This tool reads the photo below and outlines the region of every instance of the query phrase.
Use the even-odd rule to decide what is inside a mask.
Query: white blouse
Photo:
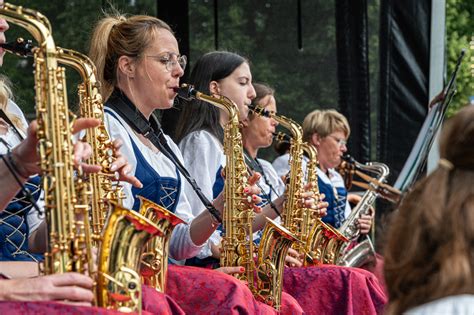
[[[160,152],[155,152],[141,141],[135,133],[125,121],[111,109],[117,118],[106,112],[105,117],[106,124],[109,134],[112,139],[121,139],[123,144],[120,150],[132,168],[131,173],[136,174],[137,160],[133,150],[132,141],[137,146],[141,153],[153,169],[162,176],[176,178],[176,168],[174,164]],[[173,231],[170,242],[170,256],[174,259],[179,261],[196,256],[207,243],[199,246],[194,244],[190,236],[190,222],[195,218],[188,201],[187,194],[191,189],[187,181],[181,176],[181,190],[178,199],[178,203],[175,214],[189,224],[178,224]],[[126,197],[124,204],[125,207],[131,209],[134,203],[134,197],[132,193],[132,184],[121,181]],[[181,154],[175,143],[167,136],[166,137],[169,145],[178,158],[182,160]]]
[[[474,295],[468,294],[463,295],[449,296],[418,306],[407,311],[406,314],[411,315],[433,315],[435,314],[470,315],[474,314]]]
[[[180,141],[179,146],[182,153],[186,167],[191,175],[196,181],[203,193],[209,200],[213,201],[213,186],[216,180],[216,176],[220,168],[225,166],[226,160],[221,142],[209,132],[204,130],[200,130],[189,134]],[[186,191],[193,214],[198,215],[204,210],[204,206],[193,190],[191,191]],[[211,242],[216,245],[220,244],[221,236],[220,231],[216,230],[210,238]],[[210,248],[206,245],[197,257],[203,259],[212,255]]]

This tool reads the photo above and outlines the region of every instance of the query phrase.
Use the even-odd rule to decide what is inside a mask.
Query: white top
[[[185,164],[190,174],[196,181],[203,193],[209,200],[213,200],[213,186],[215,182],[217,173],[219,172],[221,167],[225,166],[226,160],[221,142],[209,132],[204,130],[192,132],[182,139],[179,146],[183,156]],[[194,191],[186,191],[193,214],[197,215],[204,211],[204,206]],[[220,231],[216,230],[209,240],[215,245],[219,245],[221,240],[221,235]],[[197,257],[202,259],[211,256],[210,248],[204,247]]]
[[[126,122],[116,114],[117,119],[110,114],[106,112],[105,117],[106,124],[109,134],[112,139],[121,139],[123,144],[120,150],[132,168],[131,174],[136,174],[137,161],[133,150],[132,141],[133,141],[152,168],[156,170],[161,176],[171,177],[176,178],[176,169],[174,164],[160,152],[155,152],[141,141]],[[193,243],[190,236],[190,224],[178,224],[173,231],[170,242],[170,256],[174,259],[178,261],[196,256],[204,245],[198,246]],[[181,177],[181,190],[179,196],[175,214],[185,221],[189,223],[195,218],[192,212],[186,194],[190,190],[189,185],[185,179]],[[121,181],[126,198],[124,201],[124,207],[131,209],[134,203],[134,198],[132,194],[132,184]],[[178,158],[182,160],[181,154],[177,146],[170,138],[166,136],[169,144],[171,148]]]
[[[274,190],[275,191],[270,191],[270,188],[265,181],[265,178],[262,176],[259,181],[259,186],[264,192],[270,196],[272,201],[284,194],[285,189],[285,185],[281,178],[277,173],[277,172],[274,168],[271,163],[265,160],[258,158],[258,161],[262,167],[266,178]]]
[[[287,175],[290,170],[289,160],[290,158],[289,152],[275,158],[272,164],[273,167],[280,178]],[[303,155],[302,164],[303,173],[306,174],[306,170],[308,158],[304,156]]]
[[[0,136],[3,140],[0,144],[0,154],[6,154],[10,148],[10,150],[17,146],[21,141],[21,140],[10,125],[6,134]],[[10,100],[9,99],[7,105],[4,111],[7,113],[11,113],[20,118],[22,127],[17,129],[24,138],[26,137],[26,133],[20,129],[22,129],[26,131],[28,127],[28,123],[23,113],[17,104]],[[27,216],[27,220],[30,234],[38,228],[43,219],[38,216],[39,215],[33,207],[29,212]],[[44,193],[42,190],[40,196],[36,203],[37,203],[39,209],[43,209],[44,205]]]
[[[407,311],[406,314],[413,315],[444,315],[448,314],[465,315],[470,315],[474,314],[474,295],[466,294],[463,295],[449,296],[418,306]]]
[[[257,159],[262,168],[268,183],[272,186],[273,190],[270,189],[270,187],[265,180],[264,176],[260,177],[258,184],[262,191],[263,192],[270,197],[273,202],[276,199],[280,196],[284,194],[285,189],[285,185],[281,178],[277,173],[270,162],[259,158]],[[254,232],[253,237],[254,241],[259,242],[263,233],[263,229]],[[281,217],[276,217],[273,221],[281,225]],[[262,199],[265,204],[269,203],[268,202],[263,194],[261,194]]]
[[[318,168],[317,174],[320,179],[327,184],[331,184],[335,188],[345,188],[344,181],[341,176],[336,170],[332,169],[328,170],[330,176],[329,177],[323,172]],[[285,154],[278,157],[274,160],[272,164],[276,171],[279,176],[284,176],[290,171],[289,158],[289,153],[285,153]],[[303,172],[306,178],[306,171],[307,167],[308,157],[303,156],[302,162],[302,166]],[[344,214],[346,219],[349,216],[351,208],[349,203],[346,198],[345,210]]]
[[[290,169],[289,162],[289,153],[286,153],[274,159],[272,165],[275,170],[280,177],[284,176],[288,173]]]

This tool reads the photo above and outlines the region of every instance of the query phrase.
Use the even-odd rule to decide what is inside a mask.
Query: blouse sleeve
[[[185,164],[191,176],[195,179],[198,186],[209,201],[213,199],[213,187],[217,173],[225,162],[225,158],[218,140],[213,137],[209,132],[203,131],[198,131],[190,134],[182,140],[179,144]],[[195,217],[206,209],[189,183],[185,188],[185,192],[191,206],[191,209]],[[221,232],[216,229],[200,252],[197,257],[202,259],[211,256],[211,244],[218,245],[221,240]]]
[[[186,166],[191,175],[196,181],[202,192],[209,200],[213,200],[213,186],[216,179],[216,175],[220,168],[226,161],[219,143],[211,134],[205,131],[200,131],[191,133],[180,142],[179,147],[182,153],[184,160]],[[198,215],[204,210],[204,206],[193,189],[186,191],[194,215]]]

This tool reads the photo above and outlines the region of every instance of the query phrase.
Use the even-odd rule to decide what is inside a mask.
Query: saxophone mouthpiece
[[[342,160],[346,161],[346,162],[351,164],[355,164],[356,161],[355,160],[350,154],[345,154],[342,156]]]
[[[9,52],[13,54],[17,55],[21,57],[32,57],[33,55],[33,49],[34,47],[31,40],[26,40],[26,41],[22,38],[17,38],[16,40],[9,42],[0,44],[0,47]]]
[[[279,142],[290,143],[291,143],[291,137],[288,135],[284,133],[280,132],[273,132],[272,134],[275,140]]]
[[[178,97],[185,100],[189,100],[188,101],[194,98],[195,98],[197,91],[195,90],[193,85],[189,85],[189,84],[184,83],[178,88],[176,88],[174,89],[177,94],[178,92]]]

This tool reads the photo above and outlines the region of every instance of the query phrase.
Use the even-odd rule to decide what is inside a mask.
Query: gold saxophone
[[[303,199],[302,195],[304,191],[304,177],[302,164],[303,154],[303,149],[302,130],[301,126],[289,118],[266,111],[263,107],[256,105],[252,105],[249,109],[257,114],[263,116],[275,119],[280,124],[291,132],[292,137],[282,134],[277,134],[277,138],[284,139],[291,143],[289,155],[290,157],[289,163],[290,167],[289,178],[286,183],[285,192],[286,199],[285,204],[285,210],[282,216],[283,224],[288,230],[295,234],[296,237],[304,242],[307,240],[310,229],[314,220],[313,209],[309,209],[304,206],[301,201]],[[295,243],[292,247],[301,254],[306,254],[306,247],[304,243]]]
[[[309,229],[306,233],[307,237],[306,242],[306,259],[303,261],[305,266],[319,265],[324,263],[324,259],[327,248],[327,246],[331,240],[337,240],[342,243],[349,242],[339,231],[329,225],[324,223],[321,219],[311,215],[312,219],[308,225]],[[317,202],[319,201],[319,191],[317,175],[317,167],[318,161],[316,148],[308,143],[303,143],[303,149],[308,156],[307,171],[307,182],[313,182],[312,190]]]
[[[225,177],[225,203],[223,217],[223,221],[225,233],[223,237],[220,264],[222,266],[245,266],[245,273],[235,277],[247,282],[256,298],[278,309],[281,305],[281,298],[284,261],[289,248],[297,239],[288,231],[268,218],[263,233],[258,251],[257,263],[254,262],[253,224],[254,211],[244,203],[245,196],[244,189],[247,184],[247,167],[244,161],[242,141],[239,125],[239,112],[236,104],[224,96],[215,97],[207,95],[195,90],[192,86],[183,84],[178,95],[186,99],[195,98],[209,103],[228,112],[229,120],[224,129],[224,152],[226,156]],[[257,278],[253,278],[256,270]]]
[[[44,193],[46,220],[48,227],[48,250],[45,254],[44,270],[45,274],[63,273],[71,271],[86,273],[93,277],[93,264],[90,245],[90,233],[89,229],[87,195],[90,191],[81,183],[76,184],[74,174],[73,163],[72,126],[69,115],[66,90],[65,69],[58,66],[57,55],[57,48],[53,39],[49,20],[39,12],[5,3],[0,10],[0,16],[4,18],[11,23],[25,28],[40,45],[33,49],[36,104],[38,126],[39,152],[41,159],[40,164],[42,172],[42,186]],[[75,191],[86,194],[78,196]]]
[[[120,205],[125,197],[122,186],[114,182],[116,178],[111,170],[111,164],[116,158],[113,144],[104,123],[104,108],[100,91],[100,84],[97,80],[96,68],[92,61],[85,55],[69,49],[59,49],[59,61],[72,67],[81,75],[82,81],[78,88],[81,112],[82,116],[99,119],[101,123],[98,127],[87,130],[86,139],[91,144],[93,152],[91,163],[102,167],[102,172],[98,174],[90,174],[90,180],[93,186],[92,215],[92,232],[96,240],[101,240],[101,232],[110,235],[121,234],[121,231],[113,231],[114,227],[110,224],[104,228],[105,221],[111,208],[120,213],[125,211],[120,207],[110,207],[108,201],[113,201],[116,205]],[[131,263],[135,272],[134,277],[140,271],[142,282],[153,287],[160,292],[164,292],[166,285],[169,241],[173,230],[176,225],[185,222],[175,215],[162,207],[138,195],[141,201],[139,212],[142,216],[149,219],[157,230],[153,238],[143,235],[144,239],[138,248],[144,250],[140,256],[141,251],[135,251],[135,256],[128,255],[116,258],[113,262],[119,266],[126,266]],[[98,243],[101,247],[100,252],[117,252],[112,246],[119,244],[111,239],[110,243]],[[99,270],[102,274],[109,275],[115,273],[110,269],[118,266],[111,266],[106,263],[99,266]],[[127,306],[131,311],[142,305],[140,301],[132,297],[131,301],[137,306]],[[130,294],[141,295],[141,289],[138,285]],[[133,279],[134,283],[140,283],[140,277]],[[128,275],[131,279],[132,272]],[[104,277],[104,281],[110,278]],[[140,270],[140,260],[142,264]]]
[[[113,309],[125,312],[136,312],[141,313],[142,301],[142,293],[141,278],[139,273],[141,260],[141,255],[146,244],[154,237],[161,235],[159,227],[150,220],[137,212],[125,208],[113,202],[109,202],[107,211],[108,215],[102,235],[101,247],[99,252],[98,263],[97,288],[97,305],[109,309]]]
[[[125,311],[141,311],[141,288],[138,275],[138,286],[129,277],[124,280],[117,275],[117,271],[135,273],[138,267],[133,266],[133,262],[139,262],[140,258],[132,259],[137,250],[130,250],[129,244],[138,244],[140,249],[148,239],[159,232],[156,226],[135,212],[111,205],[109,223],[106,227],[99,257],[98,275],[96,276],[92,252],[91,228],[89,222],[89,205],[92,193],[92,186],[79,176],[74,177],[73,164],[72,125],[70,121],[66,90],[65,69],[59,66],[61,51],[55,44],[51,34],[51,27],[48,19],[39,12],[5,3],[0,10],[0,15],[9,22],[25,28],[40,45],[20,52],[27,55],[32,54],[35,62],[35,85],[40,161],[42,172],[42,187],[45,193],[45,210],[48,229],[48,249],[45,255],[44,274],[64,273],[73,271],[85,274],[98,281],[95,287],[96,299],[95,303],[100,306]]]
[[[186,222],[171,212],[151,201],[141,196],[137,196],[140,200],[140,208],[139,212],[153,222],[158,228],[159,234],[148,242],[145,247],[141,260],[142,264],[141,269],[141,274],[143,282],[161,292],[165,292],[168,266],[169,244],[172,233],[177,224],[187,224]]]
[[[304,246],[301,252],[305,255],[304,266],[310,266],[323,264],[327,243],[328,245],[330,239],[339,239],[344,241],[345,239],[337,230],[326,224],[319,218],[315,214],[313,209],[306,208],[306,214],[303,219],[302,225],[302,234],[304,238]],[[315,147],[305,142],[301,142],[301,146],[303,150],[308,156],[308,160],[306,168],[306,183],[313,183],[311,190],[312,191],[316,202],[320,201],[320,196],[318,184],[317,171],[318,160],[317,155],[317,151]],[[276,134],[276,140],[291,143],[291,137],[286,134],[280,132]]]
[[[58,48],[58,62],[68,65],[77,71],[81,77],[82,81],[78,86],[78,93],[80,106],[81,116],[88,118],[94,118],[100,120],[101,124],[95,128],[91,128],[86,131],[86,140],[91,146],[93,152],[90,159],[90,163],[94,165],[100,165],[102,169],[101,173],[90,174],[88,179],[92,186],[91,215],[91,226],[93,235],[93,239],[97,245],[107,217],[109,207],[106,201],[113,201],[119,205],[125,197],[122,186],[118,184],[115,173],[110,170],[111,165],[116,158],[112,141],[106,129],[104,122],[104,112],[102,98],[100,91],[100,84],[97,80],[97,73],[96,68],[92,61],[85,55],[74,50]]]

